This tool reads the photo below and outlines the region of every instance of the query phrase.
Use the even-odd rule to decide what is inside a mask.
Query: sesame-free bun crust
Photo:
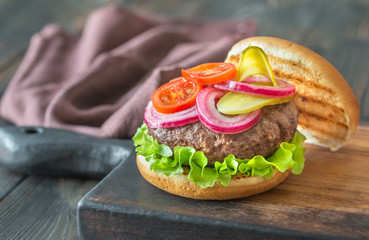
[[[240,41],[231,48],[225,61],[238,65],[239,57],[243,50],[250,46],[257,46],[263,49],[267,55],[274,73],[276,77],[288,81],[296,86],[296,93],[294,102],[299,111],[299,121],[298,130],[304,134],[307,138],[307,142],[328,147],[333,151],[339,149],[355,132],[360,116],[359,104],[352,90],[341,74],[326,60],[316,53],[304,47],[292,42],[286,40],[270,37],[252,37]]]
[[[282,182],[289,176],[291,171],[289,169],[283,173],[275,170],[272,177],[268,180],[263,177],[242,177],[241,175],[233,177],[230,183],[227,187],[222,186],[219,182],[215,182],[215,186],[203,189],[188,179],[187,175],[183,174],[177,174],[169,178],[162,174],[159,174],[153,171],[150,171],[150,165],[142,155],[138,155],[136,159],[138,168],[142,176],[150,183],[163,190],[176,195],[188,198],[206,200],[221,200],[242,198],[257,194],[270,190]]]

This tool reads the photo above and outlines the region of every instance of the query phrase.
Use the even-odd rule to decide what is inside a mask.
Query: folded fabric
[[[144,110],[154,90],[164,83],[180,75],[180,68],[188,68],[204,62],[224,60],[229,49],[234,43],[243,38],[254,35],[256,27],[255,22],[249,19],[243,20],[182,20],[151,16],[145,16],[117,6],[107,6],[92,13],[87,20],[85,27],[80,37],[74,37],[53,24],[47,26],[40,32],[33,36],[26,54],[14,77],[3,95],[0,107],[1,116],[17,125],[33,125],[66,129],[99,137],[128,138],[132,136],[138,126],[142,123]]]

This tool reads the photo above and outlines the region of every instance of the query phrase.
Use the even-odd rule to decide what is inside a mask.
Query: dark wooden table
[[[317,52],[333,64],[342,74],[346,78],[360,102],[361,116],[361,124],[369,123],[369,1],[349,0],[312,1],[307,0],[301,1],[282,0],[278,1],[256,0],[231,0],[227,1],[213,0],[194,0],[182,1],[178,0],[128,1],[91,1],[87,0],[73,1],[41,0],[26,1],[18,0],[0,0],[0,95],[5,89],[7,84],[11,79],[25,52],[31,36],[49,22],[57,22],[69,31],[77,33],[81,30],[85,19],[92,10],[108,3],[115,2],[148,14],[152,13],[178,17],[215,18],[238,18],[250,17],[255,19],[258,24],[258,35],[266,35],[279,37],[291,40],[308,47]],[[50,178],[34,176],[28,176],[12,172],[0,165],[0,239],[78,239],[76,224],[76,210],[78,201],[92,188],[100,181],[97,180],[85,180],[61,178]]]

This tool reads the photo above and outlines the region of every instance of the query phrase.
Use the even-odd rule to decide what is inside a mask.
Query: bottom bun
[[[215,183],[213,187],[203,189],[193,182],[189,180],[186,174],[177,174],[169,178],[167,176],[159,174],[150,170],[150,165],[143,156],[138,155],[136,159],[138,168],[142,176],[150,183],[159,188],[172,194],[188,198],[207,200],[222,200],[242,198],[258,194],[270,190],[285,180],[290,175],[291,171],[290,169],[282,173],[275,169],[273,175],[268,181],[263,177],[247,177],[241,174],[233,176],[229,185],[225,187],[218,182]]]

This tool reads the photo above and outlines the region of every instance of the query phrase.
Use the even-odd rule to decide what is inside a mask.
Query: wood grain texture
[[[1,165],[0,166],[0,203],[14,188],[26,178],[26,176],[22,174],[16,173],[8,169]],[[0,117],[0,127],[2,126],[6,126],[10,125],[10,123]]]
[[[59,23],[65,28],[71,31],[76,31],[77,24],[81,21],[95,8],[108,2],[103,0],[99,3],[84,0],[76,2],[71,0],[62,1],[50,0],[52,1],[42,0],[27,1],[17,0],[4,1],[0,1],[0,29],[2,29],[0,36],[0,65],[5,62],[10,58],[15,56],[21,51],[25,50],[33,34],[41,30],[43,26],[49,23]]]
[[[26,177],[25,175],[16,173],[0,165],[0,203],[17,185],[23,181]]]
[[[16,187],[6,198],[1,201],[0,208],[0,239],[76,239],[76,211],[77,203],[81,197],[97,183],[96,181],[83,181],[71,179],[63,179],[43,178],[30,176]]]
[[[134,157],[116,169],[80,201],[78,212],[78,221],[80,234],[85,240],[93,236],[101,237],[140,238],[162,238],[169,235],[171,239],[221,239],[228,236],[240,237],[246,234],[249,238],[274,239],[312,238],[321,239],[363,239],[369,237],[369,176],[367,172],[369,168],[369,126],[359,126],[356,136],[345,146],[335,153],[323,148],[309,145],[305,154],[306,165],[302,174],[298,176],[292,175],[287,180],[277,187],[265,193],[247,198],[229,201],[203,201],[181,198],[160,190],[149,184],[141,177],[135,165]]]

